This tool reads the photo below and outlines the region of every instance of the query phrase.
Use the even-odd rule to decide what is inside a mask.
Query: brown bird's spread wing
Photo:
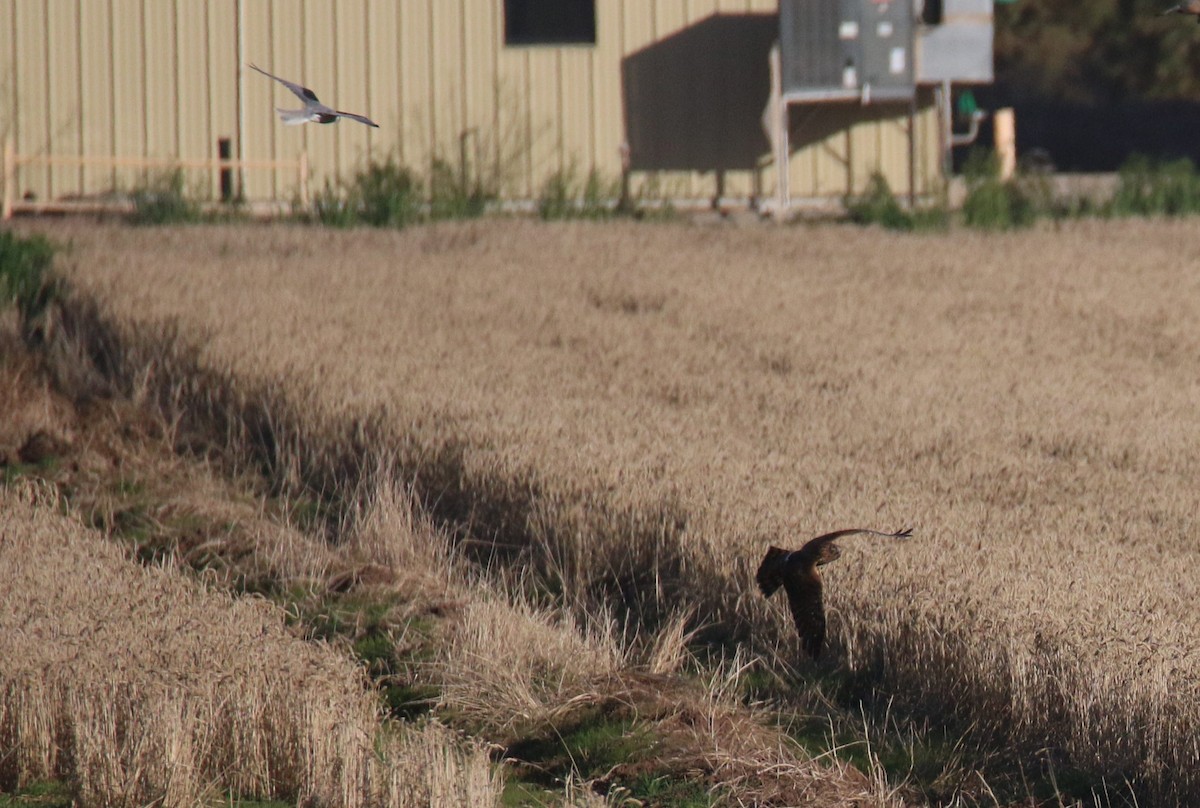
[[[840,538],[857,534],[869,534],[889,538],[907,539],[911,536],[912,530],[908,528],[891,533],[887,533],[868,529],[844,529],[819,536],[809,541],[801,548],[800,552],[814,558],[818,557],[822,547]]]
[[[817,659],[823,645],[826,629],[826,621],[823,607],[821,579],[814,568],[805,572],[786,576],[783,582],[798,634],[804,651],[813,659]]]
[[[769,597],[784,583],[785,559],[789,552],[777,547],[770,546],[756,573],[756,581],[764,596]]]
[[[789,552],[773,546],[769,548],[756,574],[756,581],[763,594],[768,597],[782,585],[785,589],[796,628],[804,651],[815,660],[823,647],[826,631],[826,620],[823,606],[822,585],[816,566],[837,558],[837,548],[831,545],[836,539],[857,534],[867,534],[890,538],[906,539],[911,536],[911,529],[903,529],[890,534],[868,529],[845,529],[818,536],[805,544],[799,551]]]

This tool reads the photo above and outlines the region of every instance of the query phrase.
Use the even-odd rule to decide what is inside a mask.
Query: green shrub
[[[39,322],[43,313],[60,293],[60,283],[51,277],[49,272],[55,251],[53,245],[44,237],[38,234],[24,239],[9,231],[0,231],[0,308],[16,304],[19,313],[21,335],[28,343],[37,340],[41,329]]]
[[[1134,155],[1125,162],[1119,170],[1117,187],[1107,210],[1110,215],[1119,216],[1176,215],[1200,213],[1200,177],[1194,164],[1188,159],[1160,162],[1141,155]]]
[[[885,177],[878,171],[873,173],[864,192],[858,196],[847,196],[844,201],[849,221],[864,225],[878,225],[888,229],[902,231],[945,228],[948,224],[948,215],[944,203],[922,208],[907,210],[897,201]]]
[[[185,191],[184,173],[179,168],[148,176],[143,185],[134,189],[131,195],[134,209],[131,218],[132,223],[144,225],[159,225],[194,222],[199,220],[201,215],[199,204],[188,197]]]
[[[349,198],[362,222],[372,226],[401,228],[420,220],[422,203],[422,186],[411,170],[402,166],[390,156],[383,163],[371,162],[365,171],[358,172],[350,185]]]
[[[364,224],[372,226],[401,228],[419,221],[422,215],[422,186],[411,170],[399,164],[394,158],[389,156],[384,162],[369,162],[366,169],[358,172],[350,182],[339,187],[326,180],[324,187],[314,197],[312,211],[316,220],[328,226],[349,227]]]
[[[0,231],[0,304],[5,306],[15,303],[22,308],[36,296],[37,290],[44,284],[46,273],[50,266],[54,251],[49,241],[40,235],[23,238],[10,231]]]
[[[972,151],[963,170],[967,186],[967,194],[962,207],[963,220],[969,227],[999,230],[1030,226],[1038,216],[1037,205],[1027,192],[1016,181],[1002,182],[999,175],[999,160],[993,152],[976,149]]]
[[[497,194],[485,190],[480,182],[471,183],[463,171],[457,171],[445,160],[435,159],[431,167],[430,184],[429,217],[434,220],[476,218],[486,212],[488,202],[496,198]]]
[[[902,208],[895,198],[885,177],[878,170],[872,174],[865,191],[859,196],[847,196],[844,202],[850,221],[863,225],[878,224],[888,229],[899,230],[912,230],[915,225],[914,218]]]

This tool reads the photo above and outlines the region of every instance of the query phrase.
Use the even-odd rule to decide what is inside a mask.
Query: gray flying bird
[[[299,110],[276,109],[285,125],[301,125],[310,121],[324,124],[335,123],[339,117],[345,117],[378,129],[378,124],[365,116],[336,110],[321,103],[312,90],[269,73],[253,64],[248,64],[252,69],[283,84],[304,102],[304,108]]]
[[[816,568],[837,559],[842,552],[833,542],[840,538],[856,534],[868,534],[891,538],[905,539],[911,537],[911,528],[889,533],[865,529],[845,529],[823,535],[808,541],[801,549],[789,552],[773,546],[769,548],[756,574],[756,581],[764,596],[770,597],[780,586],[784,587],[803,649],[814,659],[818,657],[824,642],[826,626],[822,595],[822,582]]]
[[[1200,22],[1200,0],[1183,0],[1182,2],[1162,12],[1163,16],[1174,13],[1190,15],[1196,17],[1197,21]]]

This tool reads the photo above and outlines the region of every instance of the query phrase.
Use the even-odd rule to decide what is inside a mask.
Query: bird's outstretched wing
[[[341,111],[335,111],[336,115],[354,120],[375,128],[379,128],[379,125],[365,116]]]
[[[303,86],[279,77],[264,70],[251,63],[249,67],[264,75],[277,81],[285,86],[307,104],[311,103],[320,104],[319,100],[313,91]]]
[[[825,638],[826,624],[822,598],[822,586],[820,577],[815,570],[810,570],[808,574],[789,575],[784,577],[783,582],[796,628],[804,651],[815,660],[819,656]]]
[[[891,533],[887,533],[868,529],[848,529],[836,531],[816,537],[805,544],[799,551],[813,557],[817,557],[822,547],[840,538],[857,534],[867,534],[890,538],[906,539],[910,537],[912,532],[911,527]]]
[[[764,596],[769,597],[784,583],[783,574],[785,570],[784,561],[789,552],[777,547],[770,546],[756,573],[756,581]]]

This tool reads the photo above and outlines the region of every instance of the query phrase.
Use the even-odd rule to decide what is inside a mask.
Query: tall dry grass
[[[795,655],[784,610],[758,599],[749,576],[767,541],[793,543],[832,526],[917,524],[917,540],[898,547],[859,541],[827,575],[833,654],[854,669],[873,670],[909,700],[953,713],[1028,749],[1047,747],[1156,801],[1200,800],[1200,709],[1193,523],[1200,443],[1197,385],[1200,378],[1200,250],[1183,222],[1087,222],[1017,234],[900,235],[838,228],[746,229],[488,222],[399,233],[328,233],[279,228],[135,231],[100,228],[71,229],[70,276],[149,357],[169,355],[153,324],[171,319],[188,339],[209,338],[188,360],[229,385],[219,394],[192,372],[171,380],[191,409],[223,394],[226,413],[244,396],[240,422],[283,477],[336,476],[355,453],[391,455],[485,559],[522,558],[560,581],[562,597],[621,604],[639,625],[660,624],[673,609],[691,601],[712,634]]]
[[[374,487],[358,493],[344,533],[345,548],[389,570],[392,590],[405,591],[411,606],[429,605],[454,614],[445,624],[420,677],[437,688],[437,709],[499,749],[598,720],[626,720],[658,742],[649,761],[640,756],[625,762],[631,772],[658,772],[704,785],[709,792],[727,797],[733,805],[799,804],[897,806],[903,804],[883,778],[868,779],[843,762],[815,759],[786,738],[760,711],[747,710],[728,675],[724,686],[708,687],[686,683],[675,675],[692,660],[687,649],[689,615],[683,612],[653,636],[631,636],[603,609],[580,616],[525,594],[521,574],[495,576],[465,567],[446,539],[413,502],[411,489],[394,482],[396,470],[374,469]],[[573,770],[565,777],[563,799],[568,805],[625,804],[615,770],[600,778],[610,789],[602,800],[592,788],[598,784]]]
[[[236,599],[204,588],[167,568],[145,568],[127,559],[118,546],[56,514],[53,494],[33,487],[0,490],[0,577],[5,583],[0,632],[0,787],[8,791],[45,778],[69,780],[80,806],[198,805],[235,798],[280,798],[311,805],[482,805],[496,802],[500,786],[485,751],[435,724],[412,728],[380,725],[376,696],[367,687],[361,670],[341,653],[291,637],[277,608],[252,598]]]

